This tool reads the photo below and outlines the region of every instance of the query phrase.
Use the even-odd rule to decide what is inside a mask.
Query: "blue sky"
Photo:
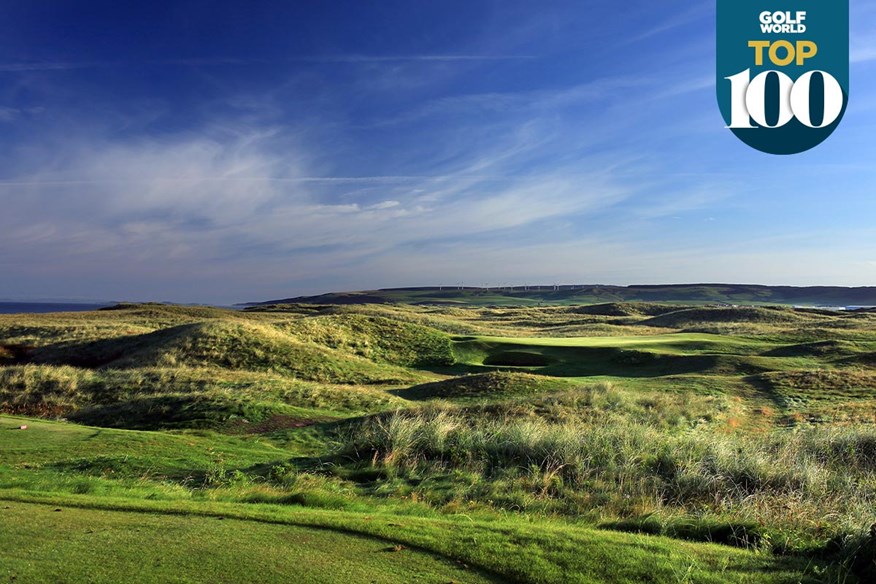
[[[682,1],[422,1],[154,2],[5,0],[0,24],[0,298],[78,298],[234,302],[344,289],[450,284],[741,282],[771,284],[876,285],[876,2],[852,0],[852,78],[849,110],[835,135],[812,152],[779,158],[750,150],[725,129],[714,96],[714,3]]]

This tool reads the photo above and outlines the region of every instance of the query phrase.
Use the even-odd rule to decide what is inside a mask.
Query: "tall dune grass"
[[[422,497],[448,503],[456,499],[480,499],[500,507],[630,520],[658,516],[670,522],[681,516],[707,518],[803,534],[801,542],[844,533],[859,533],[873,523],[876,513],[876,429],[812,428],[772,432],[763,435],[722,433],[704,426],[675,434],[637,421],[613,419],[611,424],[559,422],[536,418],[472,416],[463,409],[433,406],[419,411],[401,411],[371,418],[349,435],[345,453],[399,478],[443,477],[455,485],[439,489],[427,481],[413,489]]]

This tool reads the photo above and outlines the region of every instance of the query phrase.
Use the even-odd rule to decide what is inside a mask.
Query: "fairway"
[[[455,338],[453,348],[457,361],[456,371],[474,373],[484,369],[514,368],[555,377],[572,378],[584,378],[604,375],[622,377],[659,377],[673,374],[735,372],[747,374],[770,370],[780,370],[803,363],[802,358],[796,364],[790,359],[772,358],[773,353],[785,346],[766,339],[752,339],[730,335],[703,333],[676,332],[667,334],[580,336],[526,336],[518,337],[496,336],[468,336]]]
[[[331,584],[338,582],[425,583],[468,582],[473,583],[502,582],[464,568],[458,563],[421,551],[409,549],[383,540],[329,530],[228,519],[68,508],[3,501],[0,505],[0,578],[4,582],[39,583],[90,583],[214,582],[233,583],[288,582]]]
[[[234,467],[246,467],[275,460],[286,454],[271,445],[244,440],[235,436],[212,435],[181,435],[90,427],[54,422],[0,416],[0,444],[2,448],[0,464],[17,464],[28,463],[40,465],[65,464],[79,464],[82,471],[89,462],[115,468],[117,473],[122,467],[132,472],[156,469],[158,460],[164,475],[182,474],[205,469],[218,459]],[[16,430],[22,425],[27,425],[27,431]]]
[[[760,344],[749,340],[705,333],[676,333],[670,334],[639,336],[561,337],[495,337],[483,336],[477,338],[485,342],[515,345],[570,347],[643,348],[657,352],[676,353],[680,354],[687,351],[706,352],[711,350],[725,352],[727,347],[743,347]]]
[[[223,574],[221,582],[279,581],[334,582],[320,574],[318,567],[358,582],[433,582],[528,582],[594,584],[652,582],[676,583],[681,575],[689,581],[717,584],[736,583],[814,584],[809,567],[794,558],[776,558],[730,547],[571,526],[561,522],[516,520],[482,521],[466,516],[459,518],[425,518],[380,513],[354,513],[285,508],[269,505],[237,505],[92,498],[59,495],[39,496],[34,501],[19,500],[21,493],[9,493],[9,499],[0,497],[1,549],[14,566],[24,565],[19,574],[50,572],[49,582],[68,582],[66,574],[87,575],[86,582],[110,582],[143,557],[153,562],[137,582],[166,582],[167,562],[179,563],[192,576],[171,581],[214,582],[204,575]],[[97,539],[116,549],[115,553],[90,548]],[[28,537],[29,544],[15,548],[16,537]],[[148,554],[138,550],[141,540],[151,545]],[[223,554],[235,559],[237,565],[216,556]],[[346,564],[350,558],[362,568]],[[251,574],[268,580],[250,580]]]

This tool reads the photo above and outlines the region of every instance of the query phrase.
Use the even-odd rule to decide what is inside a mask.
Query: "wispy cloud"
[[[865,43],[862,42],[853,44],[850,54],[850,61],[853,63],[864,63],[876,60],[876,49],[869,40]]]
[[[631,43],[639,42],[677,29],[681,27],[706,20],[706,17],[714,13],[714,8],[707,4],[697,4],[682,11],[657,20],[652,26],[634,35],[630,35],[626,42]]]
[[[0,106],[0,122],[7,122],[12,121],[18,118],[21,114],[21,110],[17,108],[12,108],[8,107]]]
[[[263,59],[244,57],[199,57],[138,61],[52,61],[14,62],[0,63],[0,72],[15,73],[45,71],[66,71],[80,69],[113,68],[152,65],[210,67],[225,66],[246,66],[256,64],[357,64],[384,63],[442,63],[465,62],[516,61],[534,60],[537,55],[463,54],[373,55],[357,54],[335,54],[327,55],[299,56],[279,59],[275,58]]]
[[[121,63],[103,62],[71,62],[49,61],[43,61],[41,62],[24,62],[0,63],[0,72],[12,73],[42,71],[67,71],[77,69],[85,69],[121,66],[125,65]]]
[[[220,141],[198,138],[116,144],[109,142],[69,142],[64,153],[55,152],[35,175],[0,182],[0,198],[8,211],[0,221],[0,264],[19,261],[8,251],[26,246],[31,259],[38,258],[41,266],[100,261],[124,271],[139,262],[183,261],[196,271],[205,263],[236,257],[245,249],[258,250],[250,259],[283,256],[294,265],[297,250],[344,249],[342,259],[358,253],[359,257],[438,238],[466,238],[503,230],[526,228],[542,221],[603,208],[624,198],[628,193],[597,173],[552,174],[529,177],[469,173],[470,168],[490,171],[518,149],[472,161],[458,173],[432,176],[315,177],[306,173],[305,156],[297,156],[285,148],[282,157],[274,153],[270,133]],[[361,182],[393,186],[392,194],[338,203],[333,188]],[[332,252],[313,253],[328,267],[338,260]]]
[[[275,176],[201,176],[198,180],[205,182],[240,183],[264,182],[269,183],[280,183],[347,184],[351,185],[364,184],[415,184],[423,186],[429,183],[440,183],[452,181],[506,182],[539,180],[538,176],[527,176],[475,174],[456,173],[444,175],[398,175],[376,176],[303,176],[297,177]],[[188,178],[154,176],[139,178],[106,176],[108,177],[78,179],[38,178],[19,180],[0,180],[0,187],[35,186],[33,187],[106,185],[131,185],[144,182],[170,185],[190,182]],[[573,174],[569,174],[570,180],[577,177]]]
[[[361,63],[384,62],[429,61],[443,62],[466,61],[508,61],[537,59],[536,55],[503,55],[481,54],[425,54],[421,55],[334,55],[297,57],[288,61],[293,62],[336,63]]]

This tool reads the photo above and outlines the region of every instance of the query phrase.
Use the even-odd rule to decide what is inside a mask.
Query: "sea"
[[[62,303],[36,302],[29,303],[27,302],[0,302],[0,314],[41,313],[66,312],[80,312],[96,310],[108,306],[113,304]]]

